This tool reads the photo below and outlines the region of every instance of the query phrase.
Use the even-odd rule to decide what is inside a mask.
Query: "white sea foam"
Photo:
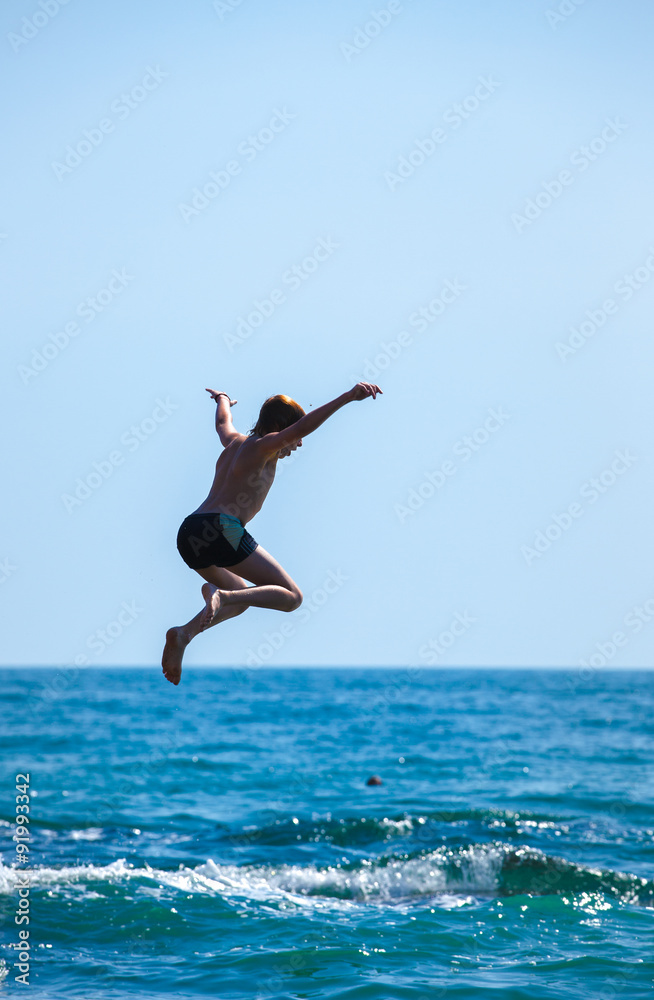
[[[57,868],[47,866],[30,868],[28,872],[22,868],[7,867],[0,863],[0,893],[14,893],[19,883],[23,884],[27,873],[31,888],[61,888],[83,882],[105,881],[114,882],[137,875],[143,874],[142,870],[134,869],[126,863],[123,858],[104,866],[89,865],[71,866],[64,866]]]
[[[243,866],[217,864],[211,859],[193,869],[184,866],[172,871],[145,866],[136,869],[122,858],[105,866],[89,865],[33,868],[29,871],[31,887],[63,892],[70,889],[91,891],[94,882],[123,883],[138,881],[149,890],[167,887],[186,894],[207,894],[227,899],[287,902],[317,908],[334,905],[408,903],[415,899],[440,898],[439,905],[458,906],[465,904],[472,894],[486,894],[495,890],[505,851],[497,845],[477,845],[454,852],[440,849],[416,858],[392,858],[385,862],[364,862],[355,869],[338,866],[319,868],[313,865]],[[12,893],[24,874],[22,870],[0,866],[0,893]]]
[[[91,841],[95,841],[101,839],[105,831],[101,828],[92,828],[74,830],[70,831],[70,836],[72,840]]]
[[[394,833],[400,835],[405,835],[411,832],[415,826],[413,820],[409,817],[399,820],[390,819],[386,817],[379,821],[380,827],[387,829],[390,833]]]

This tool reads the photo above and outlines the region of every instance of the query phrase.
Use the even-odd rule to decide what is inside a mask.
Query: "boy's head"
[[[287,395],[280,394],[269,397],[262,405],[257,422],[250,432],[251,435],[255,435],[260,437],[272,432],[284,430],[306,414],[301,406]]]

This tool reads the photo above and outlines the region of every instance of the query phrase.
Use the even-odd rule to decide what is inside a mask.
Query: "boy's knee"
[[[294,588],[290,590],[289,607],[288,605],[288,612],[296,610],[301,606],[303,599],[303,594],[298,588]]]

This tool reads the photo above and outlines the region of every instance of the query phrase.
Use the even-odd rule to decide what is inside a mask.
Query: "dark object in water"
[[[383,784],[382,780],[378,775],[374,775],[369,777],[366,783],[369,786],[377,786]]]

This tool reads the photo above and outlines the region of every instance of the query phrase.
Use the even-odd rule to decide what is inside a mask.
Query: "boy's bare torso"
[[[224,513],[237,518],[244,524],[251,520],[261,508],[274,480],[279,453],[272,456],[263,455],[257,444],[258,439],[239,435],[223,451],[217,461],[214,479],[208,496],[194,513]]]

